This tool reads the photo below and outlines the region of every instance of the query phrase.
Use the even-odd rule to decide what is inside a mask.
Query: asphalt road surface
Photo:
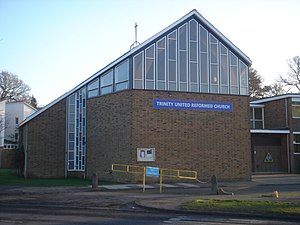
[[[201,224],[205,225],[226,224],[231,224],[235,225],[244,224],[265,224],[276,225],[299,224],[297,221],[284,221],[249,218],[232,218],[223,216],[199,215],[192,214],[163,212],[137,209],[134,208],[130,209],[118,209],[108,208],[104,209],[96,208],[59,207],[22,205],[1,205],[0,210],[0,224],[7,225],[15,224],[42,225],[46,224],[69,225],[81,225],[85,224],[96,225],[133,225],[137,224],[150,225],[164,225],[168,224],[183,225],[192,225]]]
[[[153,201],[164,198],[181,198],[197,196],[199,193],[205,195],[210,190],[200,189],[170,189],[166,190],[167,194],[160,195],[157,190],[148,190],[144,194],[140,190],[106,191],[93,191],[89,188],[24,188],[0,187],[0,225],[24,224],[37,225],[52,224],[67,225],[76,224],[81,225],[85,224],[98,225],[133,225],[137,224],[148,225],[168,224],[181,225],[189,225],[202,224],[206,225],[217,224],[260,224],[284,225],[291,224],[300,224],[295,220],[282,220],[269,218],[241,217],[237,215],[226,216],[206,215],[195,214],[186,212],[174,212],[162,210],[144,209],[133,203],[136,201]],[[299,185],[282,185],[278,188],[292,192],[300,189]],[[256,192],[247,188],[239,190],[242,195],[244,191],[251,194]],[[275,188],[272,186],[259,187],[266,192]]]

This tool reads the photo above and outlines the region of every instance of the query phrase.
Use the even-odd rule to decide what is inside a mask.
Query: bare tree
[[[289,91],[294,88],[296,88],[300,93],[300,56],[296,56],[292,59],[288,60],[287,64],[288,64],[290,71],[285,75],[287,76],[280,76],[278,80],[282,85],[289,88]]]
[[[25,101],[30,103],[31,98],[29,94],[30,90],[31,90],[29,86],[20,79],[19,80],[18,76],[13,74],[6,71],[2,71],[0,74],[0,101],[6,100],[9,101]]]

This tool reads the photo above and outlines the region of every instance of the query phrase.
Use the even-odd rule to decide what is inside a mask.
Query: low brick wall
[[[16,168],[16,149],[0,149],[0,168]]]

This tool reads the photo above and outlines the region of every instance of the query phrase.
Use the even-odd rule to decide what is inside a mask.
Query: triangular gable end
[[[222,41],[222,43],[226,46],[236,54],[240,56],[241,58],[248,66],[251,65],[251,59],[246,55],[228,39],[217,29],[201,15],[198,11],[194,9],[183,17],[167,27],[155,35],[145,41],[136,47],[132,49],[118,58],[114,61],[106,66],[84,81],[66,93],[47,105],[43,108],[30,116],[18,126],[22,126],[32,119],[45,111],[63,99],[67,97],[87,84],[93,80],[98,76],[121,62],[125,59],[132,56],[148,46],[158,40],[162,37],[184,24],[193,19],[194,19],[218,39]]]

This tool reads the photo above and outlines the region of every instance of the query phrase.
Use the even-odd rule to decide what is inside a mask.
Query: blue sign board
[[[146,169],[146,176],[150,176],[157,177],[159,176],[159,168],[157,167],[151,167],[147,166]]]
[[[153,102],[153,108],[177,109],[186,110],[200,110],[219,111],[223,111],[232,112],[232,103],[230,102],[208,102],[202,101],[182,100],[176,100],[158,99],[154,99]]]

